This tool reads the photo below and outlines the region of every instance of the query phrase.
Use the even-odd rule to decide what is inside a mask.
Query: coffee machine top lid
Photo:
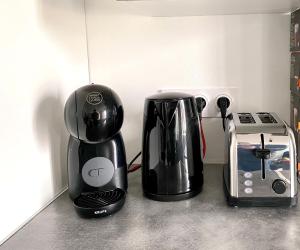
[[[65,106],[65,112],[64,114],[66,127],[72,136],[89,143],[99,143],[108,140],[120,130],[123,122],[123,107],[119,96],[110,88],[102,85],[91,84],[82,87],[73,92],[68,99]]]
[[[164,92],[166,93],[161,93],[153,95],[147,98],[149,100],[155,100],[160,101],[158,100],[165,101],[176,101],[184,99],[192,98],[193,96],[189,94],[178,92]]]

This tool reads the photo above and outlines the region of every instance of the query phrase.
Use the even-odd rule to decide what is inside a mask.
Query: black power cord
[[[206,145],[206,140],[205,135],[203,130],[202,117],[202,112],[206,106],[207,104],[207,103],[204,97],[198,96],[200,97],[196,97],[197,110],[199,117],[200,127],[200,131],[202,142],[203,147],[202,152],[203,158],[205,158],[207,146]]]
[[[229,108],[230,104],[230,100],[226,96],[222,96],[217,99],[217,105],[219,108],[221,113],[222,123],[224,131],[225,131],[225,124],[227,109]]]

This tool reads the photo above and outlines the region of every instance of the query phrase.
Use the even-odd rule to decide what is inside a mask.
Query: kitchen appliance
[[[292,131],[289,126],[274,113],[233,113],[228,116],[226,120],[226,129],[225,133],[227,165],[224,168],[224,188],[227,199],[229,205],[234,206],[294,206],[297,202],[296,158],[296,149],[294,136]]]
[[[171,201],[180,200],[192,197],[196,195],[201,191],[203,183],[203,164],[201,150],[199,115],[195,98],[193,96],[181,93],[161,93],[149,97],[145,100],[144,113],[143,138],[142,161],[142,182],[144,194],[148,198],[161,201]]]
[[[123,109],[121,101],[117,94],[111,89],[101,85],[91,84],[80,88],[73,92],[68,99],[65,106],[65,124],[70,134],[68,149],[68,168],[69,194],[73,202],[75,208],[79,215],[98,217],[109,215],[121,209],[125,201],[127,186],[127,168],[124,144],[120,130],[123,122]]]

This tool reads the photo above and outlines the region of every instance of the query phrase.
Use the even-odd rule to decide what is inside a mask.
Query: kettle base
[[[144,192],[144,196],[148,198],[153,200],[166,202],[171,201],[176,201],[185,200],[193,197],[197,195],[202,191],[202,187],[199,189],[188,192],[179,194],[155,194],[147,192]]]

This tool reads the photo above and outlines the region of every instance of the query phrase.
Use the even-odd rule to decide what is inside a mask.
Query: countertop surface
[[[97,219],[85,219],[78,217],[66,192],[56,200],[0,247],[2,249],[119,249],[228,249],[300,249],[300,206],[293,208],[236,208],[228,207],[224,198],[222,182],[222,167],[218,165],[206,165],[204,171],[205,175],[204,179],[205,183],[202,193],[189,200],[173,202],[163,202],[153,201],[143,197],[141,186],[140,170],[129,175],[129,188],[126,202],[123,208],[117,213],[109,217]]]

